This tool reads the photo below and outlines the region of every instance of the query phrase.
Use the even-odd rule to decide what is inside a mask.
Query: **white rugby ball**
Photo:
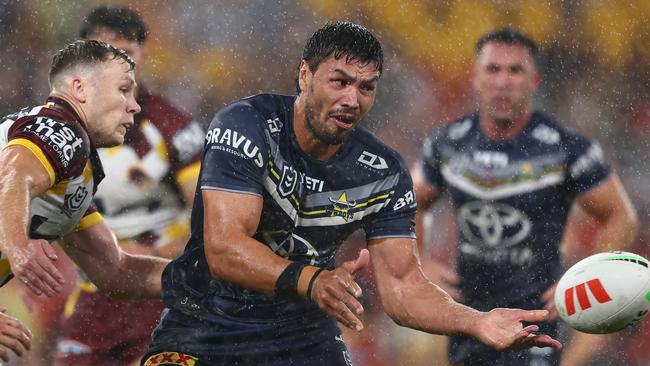
[[[587,333],[602,334],[618,331],[640,321],[650,309],[650,270],[648,260],[633,253],[617,251],[601,253],[590,256],[573,265],[562,277],[558,283],[555,294],[555,304],[560,318],[574,329]]]

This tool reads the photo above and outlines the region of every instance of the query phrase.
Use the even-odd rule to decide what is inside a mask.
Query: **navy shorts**
[[[203,366],[248,365],[283,366],[291,365],[326,366],[352,366],[350,357],[335,322],[323,314],[316,317],[306,317],[286,322],[242,322],[227,318],[202,320],[172,310],[164,314],[160,324],[153,334],[153,340],[146,355],[141,359],[141,366]]]

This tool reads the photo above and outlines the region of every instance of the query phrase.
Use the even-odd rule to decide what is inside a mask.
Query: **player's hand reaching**
[[[22,245],[14,245],[10,246],[6,253],[8,259],[10,263],[13,274],[17,279],[37,296],[45,293],[48,297],[52,297],[56,293],[60,292],[64,283],[64,278],[54,263],[58,258],[54,250],[46,240],[28,240],[26,244]]]
[[[20,357],[31,347],[31,340],[32,336],[29,330],[18,320],[10,316],[5,314],[5,309],[0,308],[0,359],[5,362],[9,362],[10,350]]]
[[[475,324],[473,335],[477,339],[483,343],[494,348],[499,351],[515,350],[532,347],[550,347],[561,348],[561,343],[545,334],[535,334],[540,328],[536,325],[531,325],[524,327],[521,322],[534,323],[548,320],[548,312],[545,310],[525,310],[498,308],[486,313],[482,313],[479,319]]]
[[[361,297],[362,291],[359,285],[355,282],[354,277],[358,271],[368,266],[369,262],[369,250],[363,249],[356,260],[346,262],[337,268],[331,271],[323,271],[314,281],[311,295],[311,299],[318,304],[319,308],[347,327],[359,331],[363,330],[363,324],[358,317],[364,311],[363,307],[357,299]]]
[[[555,321],[558,316],[557,310],[555,304],[555,294],[557,283],[553,283],[540,297],[541,302],[542,301],[544,305],[544,309],[549,312],[548,321]]]

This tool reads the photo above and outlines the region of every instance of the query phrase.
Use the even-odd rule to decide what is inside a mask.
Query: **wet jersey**
[[[104,175],[99,158],[79,117],[68,103],[58,98],[50,97],[45,105],[25,109],[4,118],[0,125],[0,148],[17,145],[27,148],[35,155],[46,170],[50,178],[50,188],[42,195],[32,199],[30,206],[31,221],[28,234],[30,238],[53,240],[73,231],[82,230],[103,220],[91,204],[93,195]],[[11,273],[7,259],[0,256],[0,284],[6,282]]]
[[[458,270],[463,280],[461,287],[466,304],[483,310],[503,306],[540,306],[538,298],[561,274],[559,248],[566,218],[572,202],[577,196],[601,183],[610,174],[600,146],[573,132],[541,113],[534,113],[529,122],[519,134],[510,140],[500,141],[491,140],[481,130],[477,114],[466,117],[446,127],[425,142],[422,161],[424,173],[429,182],[441,191],[448,191],[455,205],[459,251]]]
[[[189,214],[184,216],[185,206],[180,197],[179,185],[194,179],[198,176],[204,136],[203,128],[187,114],[180,111],[159,95],[148,93],[142,88],[139,93],[138,103],[142,106],[142,111],[136,115],[135,124],[126,134],[124,144],[111,148],[97,149],[106,172],[104,183],[95,196],[94,203],[119,241],[130,240],[147,244],[158,244],[167,242],[188,233]]]
[[[263,197],[263,206],[259,224],[254,238],[268,247],[276,254],[294,261],[303,261],[318,266],[332,268],[336,251],[344,239],[357,229],[364,228],[368,240],[392,237],[414,237],[415,203],[411,179],[402,159],[367,130],[357,127],[333,157],[326,161],[315,160],[304,153],[297,144],[292,123],[294,97],[264,94],[244,99],[228,106],[217,113],[207,132],[199,183],[202,190],[221,190]],[[183,255],[169,264],[163,275],[163,298],[171,309],[170,314],[179,313],[201,318],[226,319],[230,322],[278,327],[285,320],[302,322],[306,319],[333,322],[310,301],[281,299],[212,278],[204,255],[203,230],[204,221],[201,194],[197,194],[192,215],[192,236]],[[165,317],[159,333],[165,333]]]

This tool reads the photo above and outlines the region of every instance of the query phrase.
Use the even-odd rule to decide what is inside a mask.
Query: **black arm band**
[[[275,285],[275,292],[276,296],[295,298],[298,298],[299,296],[297,289],[298,281],[301,273],[304,267],[307,266],[307,263],[297,262],[293,262],[287,266],[277,279]]]
[[[308,287],[306,294],[307,299],[309,300],[313,299],[311,297],[311,295],[313,284],[318,275],[324,270],[326,269],[322,268],[319,268],[319,269],[315,271],[309,282]]]

